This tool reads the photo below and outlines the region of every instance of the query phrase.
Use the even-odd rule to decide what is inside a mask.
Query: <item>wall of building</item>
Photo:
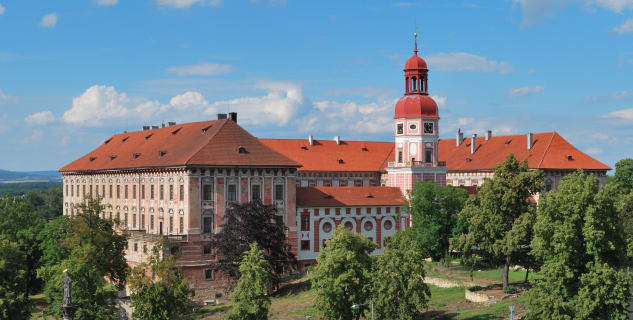
[[[347,172],[325,171],[299,171],[297,175],[297,183],[299,187],[322,186],[332,186],[336,187],[341,186],[379,186],[381,174],[380,172]]]

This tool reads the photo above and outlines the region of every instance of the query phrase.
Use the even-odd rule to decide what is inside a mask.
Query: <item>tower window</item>
[[[425,163],[430,163],[434,162],[432,160],[433,149],[430,148],[426,148],[425,151]]]
[[[397,126],[397,134],[403,134],[403,123],[398,123]]]
[[[417,91],[417,81],[416,77],[413,77],[412,80],[412,91],[415,91],[413,92]]]

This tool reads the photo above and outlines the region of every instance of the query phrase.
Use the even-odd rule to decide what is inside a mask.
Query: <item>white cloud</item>
[[[177,110],[182,111],[195,108],[201,108],[208,107],[209,103],[200,92],[189,91],[182,94],[175,96],[171,99],[169,104],[161,107],[161,111],[166,111],[172,108]]]
[[[118,0],[97,0],[97,4],[103,6],[112,6],[117,4],[118,2]]]
[[[4,14],[6,10],[5,7],[0,4],[0,15],[3,15]]]
[[[40,22],[40,25],[43,27],[50,28],[48,27],[53,27],[57,24],[58,20],[56,13],[50,13],[43,16]]]
[[[615,33],[622,34],[633,33],[633,18],[629,18],[621,25],[617,27],[613,28],[613,30]]]
[[[633,0],[586,0],[586,4],[589,5],[600,6],[608,9],[617,13],[619,13],[624,10],[633,9]]]
[[[530,27],[545,19],[553,17],[556,12],[565,7],[573,3],[580,3],[587,7],[600,7],[619,13],[625,10],[633,9],[633,0],[511,0],[516,4],[520,6],[523,15],[523,19],[521,23],[521,27]]]
[[[25,119],[26,122],[31,125],[44,125],[55,121],[56,120],[52,112],[50,111],[43,111],[28,115]]]
[[[195,4],[204,5],[209,5],[215,7],[221,6],[221,0],[207,0],[209,1],[201,0],[156,0],[156,3],[161,6],[166,6],[181,9],[185,9],[190,7]]]
[[[603,154],[603,150],[602,149],[593,147],[593,148],[586,149],[586,153],[593,155],[598,155]]]
[[[447,97],[443,96],[431,95],[433,96],[431,96],[441,110],[447,106],[446,100],[447,102]]]
[[[508,96],[512,98],[520,97],[526,95],[539,93],[544,91],[544,87],[538,85],[534,87],[526,87],[514,88],[508,91]]]
[[[43,134],[44,133],[40,130],[33,130],[31,136],[25,138],[22,140],[26,143],[29,143],[36,142],[40,140]]]
[[[233,66],[224,64],[217,64],[206,62],[202,62],[200,63],[191,65],[179,66],[171,67],[167,69],[168,72],[173,73],[179,75],[216,75],[228,73],[233,70]]]
[[[205,114],[213,114],[219,111],[225,111],[238,112],[240,115],[240,120],[246,123],[258,125],[263,124],[273,124],[279,126],[284,126],[294,117],[298,109],[303,104],[303,97],[301,88],[297,83],[281,82],[260,82],[256,87],[267,91],[266,96],[252,97],[245,97],[222,101],[215,102],[210,105],[205,112]]]
[[[508,62],[501,62],[489,60],[485,57],[463,52],[458,52],[456,53],[441,53],[428,56],[426,59],[429,64],[429,68],[435,70],[453,72],[493,72],[503,74],[514,72],[515,68]]]
[[[602,116],[602,118],[612,119],[617,120],[628,123],[633,122],[633,108],[629,108],[631,109],[623,109],[608,113],[608,114]]]
[[[613,101],[620,100],[628,97],[632,95],[632,93],[626,90],[622,90],[624,91],[620,91],[609,94],[604,96],[600,96],[588,97],[584,99],[585,102],[596,103],[600,102]]]
[[[309,132],[317,130],[321,131],[332,132],[339,134],[356,135],[391,132],[393,129],[393,110],[396,100],[383,100],[379,102],[374,102],[362,104],[354,102],[318,101],[313,104],[313,108],[307,116],[301,119],[297,123],[300,131]]]

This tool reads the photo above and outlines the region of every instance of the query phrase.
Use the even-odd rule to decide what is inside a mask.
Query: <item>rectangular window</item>
[[[203,185],[203,200],[204,200],[208,201],[213,200],[212,190],[213,192],[213,185],[208,184],[204,184],[206,185]]]
[[[302,215],[301,218],[301,231],[310,231],[310,216],[308,215]]]
[[[347,186],[348,182],[347,180],[339,180],[339,186],[344,187],[342,186]]]
[[[104,199],[106,196],[105,187],[107,186],[103,185],[102,186],[102,190],[101,194]]]
[[[397,134],[403,134],[403,123],[398,123],[397,126]]]
[[[179,219],[179,234],[184,234],[184,219],[185,218],[181,217]]]
[[[164,200],[164,185],[160,185],[159,188],[159,198],[160,200]]]
[[[86,189],[85,187],[87,186],[83,185],[82,186],[82,197],[85,197],[86,193]]]
[[[173,216],[170,216],[169,219],[169,233],[172,233],[174,229],[173,228]]]
[[[95,187],[95,193],[98,198],[99,196],[99,187],[97,184]]]
[[[128,226],[128,212],[125,212],[124,217],[125,220],[124,221],[126,229]]]
[[[207,234],[212,233],[213,219],[212,217],[204,217],[203,220],[203,233]]]
[[[128,185],[125,185],[124,188],[124,197],[125,199],[129,199],[128,189]]]
[[[112,199],[113,189],[113,185],[109,185],[109,198]]]
[[[150,199],[153,200],[154,200],[154,196],[155,186],[152,184],[150,187]]]
[[[279,185],[275,185],[275,200],[279,201],[283,201],[284,199],[284,185],[278,184]]]
[[[65,195],[68,196],[69,192],[69,187],[67,184],[65,187]]]
[[[136,214],[133,214],[132,217],[132,227],[135,231],[137,225]]]
[[[280,225],[283,225],[284,223],[283,215],[275,215],[274,218],[275,218],[275,222]]]
[[[120,199],[120,185],[117,185],[116,188],[116,198],[119,199]]]
[[[203,254],[211,254],[211,246],[209,245],[204,245],[203,248]]]
[[[184,185],[181,184],[179,187],[179,199],[180,201],[184,201],[185,194],[184,194],[185,192]]]
[[[403,152],[400,148],[398,151],[398,163],[402,163],[403,161]]]
[[[169,200],[172,201],[174,200],[174,187],[175,186],[171,185],[169,187]]]
[[[227,201],[235,201],[237,198],[237,190],[236,185],[232,184],[229,184],[227,188]]]
[[[93,191],[93,187],[91,184],[89,187],[89,194],[92,199]]]
[[[134,185],[132,189],[132,195],[133,199],[136,199],[137,193],[136,194],[137,190],[136,185]]]
[[[154,215],[150,215],[150,231],[154,231]]]
[[[302,240],[301,243],[301,249],[302,251],[306,251],[310,250],[310,241],[308,240]]]
[[[145,230],[146,227],[145,222],[145,215],[143,214],[140,215],[141,219],[140,224],[140,228],[143,230]]]
[[[205,268],[204,273],[205,280],[213,280],[214,278],[214,273],[212,269],[206,269]]]
[[[354,182],[354,186],[356,187],[360,187],[363,186],[363,180],[357,179],[359,180],[355,180]]]
[[[261,201],[261,196],[260,185],[252,185],[251,188],[251,195],[252,201]]]
[[[74,187],[72,186],[70,187],[71,193],[71,197],[74,197]]]
[[[431,163],[433,162],[432,157],[433,149],[431,148],[425,148],[425,162],[427,163]]]
[[[145,199],[145,185],[141,185],[141,199]]]

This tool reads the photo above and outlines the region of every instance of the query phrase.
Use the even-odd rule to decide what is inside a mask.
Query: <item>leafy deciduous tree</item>
[[[413,226],[418,240],[421,244],[425,254],[426,254],[436,261],[443,259],[448,258],[450,247],[450,240],[454,235],[454,230],[457,224],[457,215],[461,211],[468,196],[465,190],[451,186],[441,187],[432,182],[419,182],[415,187],[411,195],[409,210],[412,216]]]
[[[525,238],[525,230],[530,230],[534,220],[535,210],[528,199],[544,188],[542,171],[529,171],[527,162],[519,163],[511,153],[506,160],[495,168],[493,178],[488,180],[480,187],[476,196],[469,198],[465,207],[460,214],[462,219],[468,222],[468,232],[460,237],[459,243],[462,253],[467,257],[472,257],[476,254],[485,257],[493,263],[503,265],[503,288],[508,287],[508,274],[512,261],[512,257],[524,251],[530,240]]]
[[[164,245],[161,241],[157,241],[152,250],[152,256],[149,263],[143,263],[133,268],[130,272],[127,278],[131,292],[131,304],[134,309],[132,316],[134,319],[145,320],[166,320],[173,319],[175,316],[187,313],[189,304],[189,298],[193,294],[193,290],[189,289],[189,284],[187,279],[183,277],[181,270],[175,266],[175,256],[171,255],[163,259],[162,254]],[[152,276],[147,274],[148,268],[151,268]]]
[[[264,257],[263,252],[259,249],[257,244],[254,241],[250,246],[250,250],[245,253],[239,269],[241,275],[236,289],[231,295],[231,299],[233,303],[233,309],[227,318],[230,320],[264,320],[268,319],[268,311],[271,304],[270,300],[267,294],[268,287],[270,280],[269,266],[267,261]]]
[[[280,281],[280,276],[287,268],[296,265],[296,258],[290,251],[290,245],[286,242],[285,227],[278,217],[276,207],[269,205],[265,205],[258,201],[241,204],[233,204],[226,211],[221,231],[213,235],[210,245],[217,250],[218,261],[214,269],[220,270],[234,280],[240,279],[239,266],[245,252],[249,250],[251,243],[255,242],[265,253],[265,258],[268,262],[272,276],[272,284],[277,285]]]
[[[369,255],[375,248],[375,244],[363,235],[350,232],[345,228],[336,228],[331,240],[326,241],[326,245],[322,250],[317,259],[317,264],[311,276],[311,280],[315,293],[315,308],[323,314],[325,319],[338,320],[344,320],[359,319],[365,309],[351,309],[352,304],[363,304],[367,302],[371,293],[371,283],[370,274],[372,261]]]
[[[24,253],[20,250],[18,245],[5,239],[0,239],[0,319],[27,319],[30,314],[28,306],[27,276],[28,276]]]
[[[541,271],[541,278],[530,292],[528,319],[627,319],[626,309],[632,296],[629,289],[633,283],[633,279],[630,273],[624,269],[626,264],[626,239],[616,207],[616,185],[608,185],[600,190],[596,178],[579,171],[564,178],[557,191],[550,191],[540,202],[534,227],[534,238],[532,242],[532,253],[544,261]]]
[[[613,177],[612,182],[616,184],[619,192],[622,194],[627,194],[633,191],[633,159],[629,158],[625,158],[617,162],[615,165],[616,170]]]
[[[411,229],[397,233],[389,239],[383,255],[377,258],[374,265],[372,277],[372,300],[375,304],[376,315],[378,319],[390,319],[395,318],[403,320],[413,320],[421,317],[428,305],[431,295],[429,288],[424,282],[424,268],[421,262],[424,258],[420,244],[416,240]]]

